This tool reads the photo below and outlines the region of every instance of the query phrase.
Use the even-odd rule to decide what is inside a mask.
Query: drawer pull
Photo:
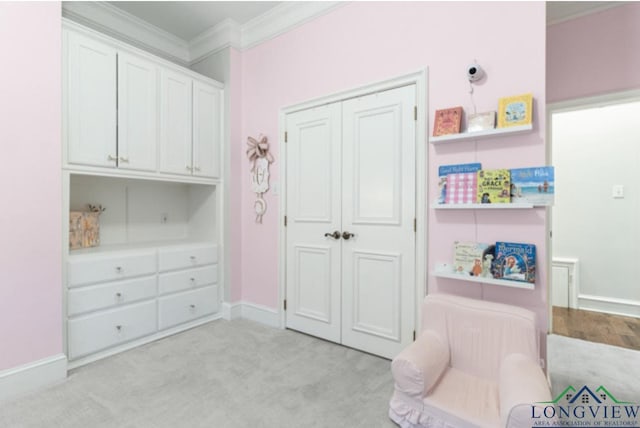
[[[115,295],[117,300],[120,301],[122,300],[123,296],[121,292],[117,292]]]
[[[195,310],[196,306],[195,304],[190,304],[190,308],[193,312]]]
[[[118,333],[122,333],[123,327],[122,325],[116,325],[116,329]]]
[[[193,262],[196,262],[196,256],[192,256],[194,255],[190,256],[190,260]]]
[[[114,269],[117,271],[115,272],[119,274],[123,273],[123,271],[122,267],[118,266]]]
[[[197,285],[196,284],[196,279],[194,278],[190,278],[190,281],[193,286]]]

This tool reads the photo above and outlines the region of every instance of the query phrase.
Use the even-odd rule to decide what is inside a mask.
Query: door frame
[[[421,304],[427,292],[427,221],[426,217],[427,201],[427,141],[426,137],[427,115],[427,83],[428,71],[426,67],[415,72],[337,92],[281,108],[278,117],[279,165],[279,182],[278,247],[278,310],[281,329],[286,328],[286,315],[283,305],[286,294],[286,234],[287,230],[284,224],[287,202],[287,179],[286,172],[287,146],[285,142],[286,116],[291,113],[328,104],[400,87],[415,84],[416,88],[416,104],[418,112],[416,122],[416,150],[415,154],[416,168],[416,192],[415,199],[417,232],[416,230],[415,265],[414,328],[417,332],[421,323]]]
[[[594,96],[580,97],[546,104],[546,154],[547,164],[553,165],[553,114],[626,103],[640,101],[640,90],[634,89],[630,90],[616,91]],[[553,312],[552,291],[553,283],[552,279],[553,253],[552,231],[553,223],[553,215],[554,207],[552,206],[547,208],[547,221],[546,244],[547,250],[547,266],[552,268],[547,270],[547,285],[548,327],[548,334],[551,334],[553,330]],[[573,302],[574,308],[579,309],[579,292],[570,297],[570,307]]]

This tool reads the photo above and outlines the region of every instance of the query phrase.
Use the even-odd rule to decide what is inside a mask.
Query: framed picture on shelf
[[[531,124],[532,120],[533,97],[531,93],[521,95],[499,98],[498,116],[498,128]]]
[[[484,130],[495,129],[496,111],[489,111],[480,113],[472,114],[468,116],[467,125],[467,132],[475,132]]]
[[[461,106],[436,110],[433,131],[433,136],[439,136],[460,133],[462,114],[463,110]]]

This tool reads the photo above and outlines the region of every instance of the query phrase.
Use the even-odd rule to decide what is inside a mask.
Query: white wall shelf
[[[532,204],[524,203],[505,203],[483,204],[473,203],[475,204],[433,204],[432,207],[439,210],[453,210],[476,209],[486,210],[497,209],[530,209],[536,207]]]
[[[436,266],[435,271],[431,273],[436,277],[442,278],[453,279],[470,282],[488,284],[521,289],[534,290],[536,284],[525,282],[501,279],[498,279],[482,277],[467,276],[454,273],[449,265],[441,264]]]
[[[527,133],[533,131],[533,127],[532,123],[527,125],[516,126],[504,128],[497,128],[473,132],[468,132],[434,137],[430,137],[430,144],[436,144],[449,143],[454,142],[472,140],[479,140],[505,136],[510,136]]]

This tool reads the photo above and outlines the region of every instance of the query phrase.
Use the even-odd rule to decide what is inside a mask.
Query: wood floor
[[[581,339],[593,342],[602,343],[636,350],[640,350],[640,318],[627,317],[623,316],[613,315],[590,311],[557,307],[553,306],[553,333],[560,335]]]

